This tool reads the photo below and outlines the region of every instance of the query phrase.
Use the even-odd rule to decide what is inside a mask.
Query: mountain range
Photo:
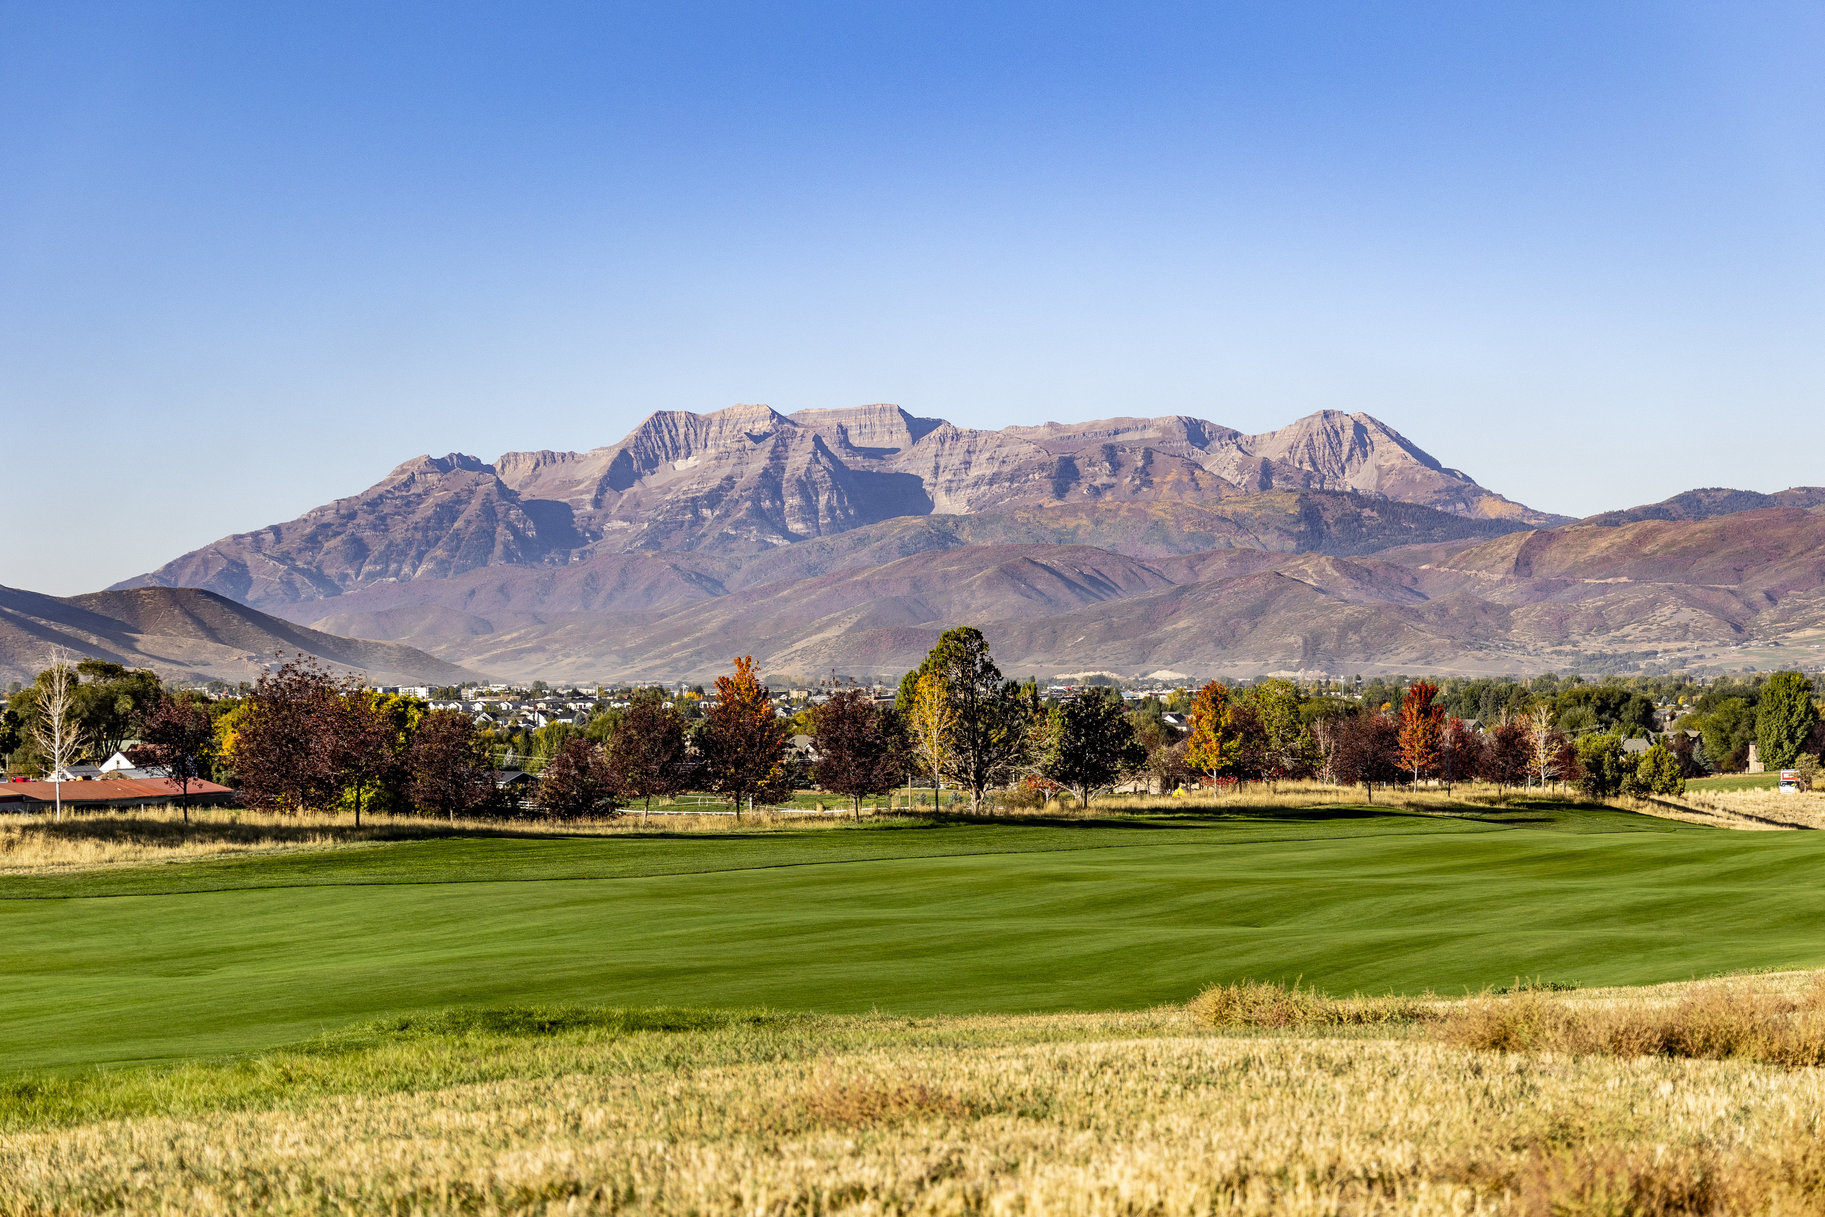
[[[1825,491],[1803,488],[1772,495],[1710,489],[1580,522],[1531,509],[1485,488],[1369,415],[1324,411],[1258,436],[1182,415],[976,430],[881,405],[782,414],[764,406],[653,414],[618,444],[585,452],[511,452],[489,463],[462,453],[408,460],[371,488],[287,522],[224,538],[118,587],[193,589],[323,634],[405,644],[448,664],[505,678],[576,681],[705,677],[750,652],[770,674],[898,674],[950,624],[981,625],[1006,669],[1020,674],[1497,671],[1652,661],[1714,664],[1754,658],[1744,646],[1801,645],[1825,624]]]

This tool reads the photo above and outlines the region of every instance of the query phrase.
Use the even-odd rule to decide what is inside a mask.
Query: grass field
[[[1410,1214],[1647,1215],[1818,1212],[1825,1197],[1825,1161],[1815,1131],[1825,1104],[1825,1074],[1726,1052],[1724,1059],[1499,1051],[1459,1042],[1482,1006],[1525,1014],[1541,1004],[1527,995],[1475,1002],[1444,1022],[1354,1028],[1214,1029],[1179,1008],[1133,1013],[922,1018],[585,1009],[451,1013],[365,1025],[298,1047],[227,1061],[0,1085],[0,1214],[656,1213],[699,1217],[838,1213],[1159,1215],[1391,1213]],[[1764,999],[1734,988],[1723,999],[1739,1012]],[[1622,1001],[1645,1012],[1681,1000],[1669,995]],[[1602,1018],[1616,998],[1596,994],[1585,1017]]]
[[[1650,983],[1740,969],[1825,966],[1825,837],[1810,833],[1731,834],[1612,811],[1541,805],[1447,816],[1345,806],[1138,819],[843,827],[803,832],[459,837],[0,878],[0,1058],[12,1072],[252,1051],[367,1019],[452,1007],[564,1003],[926,1015],[1135,1009],[1185,1000],[1214,980],[1299,978],[1330,990],[1459,992],[1524,976],[1588,985]]]
[[[1561,987],[1644,984],[1741,970],[1825,967],[1825,833],[1726,831],[1607,809],[1547,804],[1455,807],[1431,795],[1405,806],[1301,805],[1299,793],[1217,810],[1143,806],[1084,818],[796,825],[789,819],[609,826],[584,832],[393,824],[367,829],[259,823],[66,825],[62,845],[18,827],[0,893],[0,1214],[166,1213],[1142,1214],[1707,1214],[1819,1212],[1824,1207],[1825,989],[1798,975],[1751,986],[1559,993]],[[1420,999],[1341,1002],[1244,983],[1184,1004],[1215,982],[1298,979],[1330,992],[1458,994],[1523,976],[1553,988],[1459,1003]]]

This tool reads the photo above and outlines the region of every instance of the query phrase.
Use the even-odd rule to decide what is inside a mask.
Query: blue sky
[[[41,4],[0,2],[0,424],[16,509],[0,536],[0,583],[62,593],[95,589],[225,534],[274,522],[366,486],[413,454],[612,444],[650,410],[762,401],[784,410],[886,401],[973,426],[1183,412],[1253,431],[1326,407],[1369,411],[1492,488],[1544,509],[1581,514],[1717,483],[1764,490],[1825,481],[1825,8],[1815,3],[728,5]]]

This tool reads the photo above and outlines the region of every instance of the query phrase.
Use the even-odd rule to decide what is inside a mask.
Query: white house
[[[121,751],[117,751],[97,767],[100,776],[114,778],[137,779],[155,779],[167,777],[165,770],[160,767],[138,767]]]

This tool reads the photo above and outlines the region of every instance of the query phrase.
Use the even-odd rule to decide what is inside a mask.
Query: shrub
[[[1296,985],[1244,980],[1238,983],[1213,985],[1201,992],[1187,1007],[1196,1022],[1211,1027],[1306,1028],[1354,1025],[1380,1025],[1428,1020],[1437,1017],[1433,1001],[1399,996],[1338,998]]]
[[[1625,761],[1620,739],[1611,734],[1588,735],[1576,743],[1579,772],[1578,787],[1581,793],[1590,798],[1606,798],[1616,795],[1623,787]]]
[[[1635,775],[1637,784],[1645,793],[1663,795],[1680,795],[1684,793],[1686,784],[1681,765],[1671,750],[1664,745],[1657,743],[1647,750],[1638,764]]]

